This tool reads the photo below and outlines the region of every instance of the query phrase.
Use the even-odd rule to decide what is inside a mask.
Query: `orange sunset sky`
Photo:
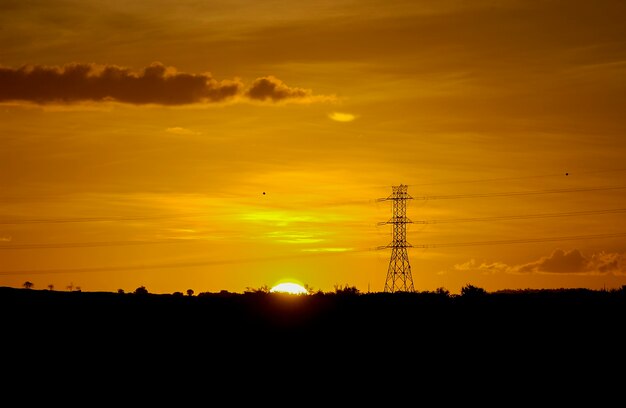
[[[626,282],[626,4],[621,0],[578,1],[342,0],[297,1],[199,0],[1,0],[0,13],[0,286],[20,287],[29,280],[35,289],[79,287],[84,291],[132,291],[144,285],[151,293],[241,291],[289,280],[326,292],[346,283],[363,291],[383,291],[391,250],[374,248],[391,243],[391,225],[377,225],[391,217],[391,201],[376,201],[389,196],[393,185],[408,184],[408,243],[414,286],[419,292],[443,287],[456,294],[468,283],[488,290],[538,288],[618,288]]]

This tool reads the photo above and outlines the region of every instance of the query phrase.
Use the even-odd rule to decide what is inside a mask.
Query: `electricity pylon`
[[[384,292],[414,292],[414,288],[407,248],[413,247],[406,240],[406,224],[413,222],[406,215],[406,201],[413,198],[407,193],[408,185],[401,185],[397,186],[392,186],[392,195],[379,201],[383,201],[391,200],[393,203],[393,209],[392,218],[388,221],[380,224],[392,224],[393,228],[392,237],[393,239],[391,244],[380,248],[391,248],[392,250],[387,274],[385,283]]]

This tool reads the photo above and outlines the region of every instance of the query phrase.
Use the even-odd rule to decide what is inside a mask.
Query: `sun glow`
[[[300,295],[301,294],[308,294],[307,289],[300,285],[296,283],[288,282],[284,282],[286,283],[281,283],[271,288],[269,292],[275,293],[279,293],[296,294]]]

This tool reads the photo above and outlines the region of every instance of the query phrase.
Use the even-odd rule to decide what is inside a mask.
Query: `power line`
[[[134,271],[139,270],[166,269],[175,268],[194,267],[211,266],[270,261],[328,256],[350,253],[368,252],[375,250],[374,248],[367,248],[363,249],[352,249],[340,252],[313,252],[284,255],[230,259],[181,262],[162,263],[139,265],[124,265],[105,267],[63,268],[56,269],[30,270],[18,270],[0,271],[0,276],[13,275],[61,274],[62,273],[81,273],[104,272]]]
[[[188,213],[186,214],[143,216],[96,217],[76,217],[44,218],[32,219],[4,220],[0,219],[0,225],[46,224],[68,223],[110,222],[172,219],[190,217],[203,216],[210,215],[207,213]],[[420,196],[413,197],[414,200],[426,201],[431,200],[456,199],[477,198],[520,196],[565,193],[619,190],[626,189],[626,186],[607,186],[603,187],[571,188],[505,192],[440,195]],[[386,199],[372,200],[352,201],[344,203],[335,202],[330,204],[332,206],[368,203],[383,201]]]
[[[50,249],[73,248],[105,247],[120,246],[144,245],[161,244],[188,243],[193,242],[197,242],[197,240],[181,239],[175,240],[164,240],[142,241],[137,240],[133,241],[111,241],[89,242],[48,243],[16,244],[0,245],[0,250],[13,250],[36,249]]]
[[[457,184],[467,184],[488,182],[521,180],[539,178],[562,177],[564,173],[552,173],[550,174],[530,175],[526,176],[508,177],[492,178],[468,180],[446,181],[415,184],[408,185],[417,187],[424,186],[444,185]],[[619,169],[607,169],[576,172],[576,175],[582,175],[603,173],[622,172],[626,171],[626,168],[621,168]]]
[[[0,250],[54,249],[75,248],[105,247],[143,245],[183,243],[190,243],[197,242],[197,240],[181,239],[171,240],[143,240],[121,241],[76,242],[56,243],[41,243],[0,245]],[[509,215],[485,217],[477,217],[435,220],[425,220],[411,221],[412,223],[426,225],[468,222],[495,221],[527,219],[549,218],[577,216],[607,214],[626,213],[626,208],[618,208],[616,209],[588,210],[584,211],[530,214],[520,215]],[[447,246],[460,246],[475,245],[475,243],[461,243],[459,244],[434,244],[435,246],[427,245],[428,248]],[[496,243],[500,241],[485,241],[486,245],[490,243]],[[379,225],[387,224],[389,222],[380,222]]]
[[[594,239],[614,238],[621,237],[626,237],[626,232],[621,233],[611,233],[599,234],[555,237],[533,238],[529,238],[505,240],[479,241],[469,242],[448,243],[434,244],[421,244],[412,246],[415,248],[430,249],[437,248],[460,247],[472,246],[493,245],[519,244],[530,243],[549,242]]]
[[[518,215],[509,215],[485,217],[462,218],[438,220],[423,220],[413,221],[414,224],[439,224],[463,222],[497,221],[504,220],[509,220],[528,219],[560,217],[577,216],[592,215],[611,214],[622,213],[626,212],[626,208],[621,208],[617,209],[591,210],[570,212],[545,213]]]
[[[5,225],[34,224],[74,223],[97,222],[137,221],[145,220],[176,219],[174,218],[192,217],[208,215],[208,213],[191,213],[187,214],[167,215],[141,216],[130,216],[108,217],[79,217],[75,218],[71,217],[55,218],[30,219],[12,220],[0,220],[0,224]]]
[[[604,187],[574,188],[554,189],[540,190],[520,191],[493,193],[481,193],[461,194],[443,195],[421,196],[414,197],[415,200],[429,200],[452,199],[477,198],[492,197],[505,197],[514,196],[537,195],[545,194],[568,193],[578,192],[599,191],[604,191],[626,189],[626,186],[608,186]]]
[[[0,225],[44,224],[67,223],[107,222],[147,220],[170,219],[208,215],[208,213],[192,213],[188,214],[147,216],[113,217],[95,217],[65,218],[33,219],[11,220],[0,220]],[[492,217],[472,218],[463,218],[444,220],[430,220],[414,221],[415,224],[435,224],[478,221],[500,220],[513,219],[525,219],[559,217],[585,215],[622,213],[626,212],[626,208],[616,209],[593,210],[574,212],[568,212],[541,214],[517,215],[496,216]],[[381,225],[387,222],[382,222]]]
[[[352,249],[341,252],[323,252],[307,253],[266,257],[241,258],[235,259],[169,263],[102,267],[68,268],[40,270],[18,270],[0,271],[0,276],[13,275],[27,275],[73,273],[109,272],[176,268],[210,266],[244,263],[315,257],[348,254],[388,249],[388,245],[375,248]],[[626,237],[626,232],[614,233],[568,236],[503,240],[481,241],[450,243],[413,245],[408,247],[427,249],[470,246],[489,245],[523,244],[528,243],[548,242]]]

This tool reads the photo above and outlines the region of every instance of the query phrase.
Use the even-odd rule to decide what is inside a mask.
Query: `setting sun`
[[[271,288],[270,292],[275,293],[301,294],[308,294],[307,289],[297,283],[287,282],[285,283],[281,283]]]

